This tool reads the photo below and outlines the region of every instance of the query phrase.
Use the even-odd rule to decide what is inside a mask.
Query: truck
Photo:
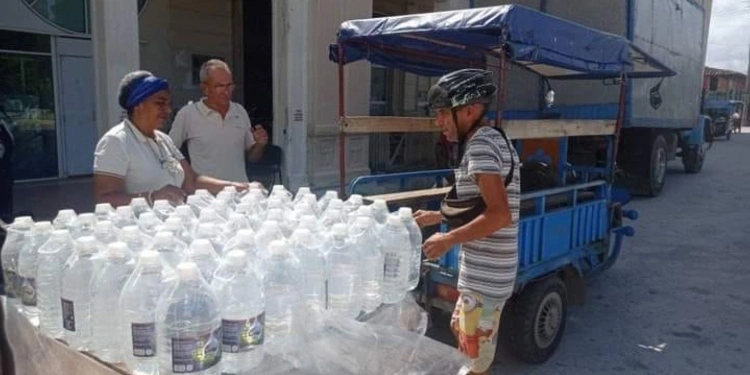
[[[704,101],[702,113],[711,119],[711,138],[725,137],[727,141],[730,140],[732,132],[739,130],[741,119],[735,117],[743,113],[744,102],[738,100],[720,99],[710,99]]]

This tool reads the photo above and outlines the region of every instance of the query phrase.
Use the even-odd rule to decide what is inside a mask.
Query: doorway
[[[93,173],[93,156],[97,138],[97,132],[95,114],[93,61],[92,57],[68,56],[60,56],[60,75],[62,114],[62,123],[65,158],[65,172],[67,176],[76,176],[89,175]]]
[[[243,1],[243,14],[244,86],[245,106],[253,123],[264,125],[269,135],[271,144],[273,140],[273,38],[272,25],[273,21],[272,0]]]

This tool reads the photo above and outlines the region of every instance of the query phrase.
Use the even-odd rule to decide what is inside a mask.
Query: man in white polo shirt
[[[245,109],[239,104],[231,101],[234,85],[231,71],[226,63],[220,60],[212,59],[203,64],[200,70],[201,89],[205,97],[196,102],[190,102],[177,113],[169,135],[179,149],[187,141],[191,165],[198,174],[231,181],[248,182],[245,166],[245,160],[258,161],[261,157],[268,140],[267,132],[260,126],[253,126]]]

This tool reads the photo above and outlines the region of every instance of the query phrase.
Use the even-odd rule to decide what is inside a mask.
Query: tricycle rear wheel
[[[520,295],[509,303],[505,310],[505,317],[502,331],[507,343],[508,350],[519,359],[527,363],[536,364],[544,363],[553,355],[561,340],[566,326],[567,310],[567,290],[565,284],[559,277],[555,276],[529,285]]]

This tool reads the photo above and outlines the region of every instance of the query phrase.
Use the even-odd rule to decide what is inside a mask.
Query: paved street
[[[680,161],[671,163],[667,183],[663,195],[655,199],[640,199],[630,204],[642,215],[635,224],[636,236],[627,240],[618,263],[611,269],[588,283],[586,305],[571,308],[565,336],[556,354],[545,365],[533,366],[520,363],[501,350],[499,360],[493,368],[493,374],[577,374],[750,374],[750,287],[750,240],[748,236],[750,225],[750,204],[746,188],[750,180],[750,134],[733,135],[732,141],[717,141],[710,151],[704,170],[698,175],[684,175]],[[447,343],[446,332],[438,332]]]

